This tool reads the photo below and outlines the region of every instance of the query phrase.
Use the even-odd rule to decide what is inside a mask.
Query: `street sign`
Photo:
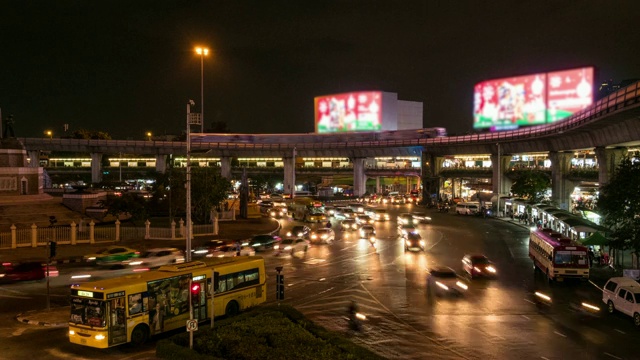
[[[200,113],[190,113],[189,116],[190,114],[189,124],[192,125],[200,125],[202,124],[201,115]]]
[[[194,320],[187,320],[186,325],[186,329],[188,332],[197,331],[198,329],[198,320],[192,319]]]

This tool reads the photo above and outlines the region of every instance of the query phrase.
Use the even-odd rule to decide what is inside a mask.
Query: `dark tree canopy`
[[[640,252],[640,160],[629,158],[624,158],[616,169],[609,183],[606,184],[601,187],[597,205],[597,209],[604,219],[604,225],[611,230],[610,237],[612,246],[619,249],[632,249],[636,254]]]
[[[545,172],[537,170],[531,170],[527,171],[523,171],[513,183],[511,189],[511,193],[517,196],[529,199],[530,202],[535,203],[541,200],[546,190],[550,187],[551,183],[550,179]]]

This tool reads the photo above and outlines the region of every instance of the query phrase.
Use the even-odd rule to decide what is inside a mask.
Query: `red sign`
[[[547,100],[548,106],[548,118],[547,122],[554,122],[567,117],[574,113],[587,107],[593,102],[593,68],[582,68],[563,71],[553,72],[547,74],[548,82]]]

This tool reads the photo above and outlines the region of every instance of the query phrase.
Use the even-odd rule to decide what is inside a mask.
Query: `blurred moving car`
[[[386,209],[381,209],[377,208],[379,209],[375,209],[372,218],[377,221],[388,221],[390,220],[390,216]]]
[[[441,295],[445,296],[450,295],[461,295],[468,290],[468,286],[464,280],[458,277],[456,273],[452,268],[444,266],[436,266],[428,270],[427,284],[428,290],[433,291],[437,295]]]
[[[365,239],[369,239],[376,236],[376,231],[373,225],[364,225],[360,228],[359,232],[360,234],[360,238]]]
[[[354,219],[356,215],[356,214],[352,209],[344,207],[342,207],[337,209],[334,216],[339,219]]]
[[[298,225],[293,227],[291,231],[287,232],[286,236],[288,237],[303,238],[308,239],[311,231],[309,227],[307,226],[302,225]]]
[[[417,230],[414,225],[410,224],[400,224],[399,223],[397,233],[398,231],[398,236],[400,236],[404,238],[406,238],[408,234],[417,232]]]
[[[253,236],[250,240],[248,245],[252,247],[257,251],[263,251],[274,248],[274,246],[282,240],[280,236],[268,234],[259,235]]]
[[[238,256],[237,246],[233,245],[225,245],[209,252],[205,257],[233,257]],[[253,247],[246,245],[241,246],[239,256],[255,256],[255,251]]]
[[[335,240],[335,233],[332,229],[328,228],[320,228],[311,232],[310,239],[312,243],[319,243],[332,244]]]
[[[122,246],[111,246],[99,250],[95,253],[86,255],[82,258],[87,262],[90,262],[100,266],[107,265],[121,265],[123,261],[128,260],[139,257],[140,252],[134,249]]]
[[[372,224],[375,222],[370,216],[362,214],[359,215],[358,214],[355,220],[359,225]]]
[[[131,266],[137,266],[153,268],[165,265],[185,262],[185,258],[183,255],[182,251],[176,248],[153,248],[155,249],[150,249],[141,253],[139,257],[126,260],[122,263]]]
[[[341,229],[344,231],[350,231],[357,230],[359,226],[354,219],[347,219],[347,220],[343,220],[341,223]]]
[[[412,250],[421,251],[425,251],[426,242],[424,240],[419,233],[415,232],[410,232],[412,233],[408,233],[404,240],[405,242],[405,251],[414,251]]]
[[[286,207],[279,206],[275,206],[269,209],[269,216],[275,218],[280,218],[287,217],[288,213],[288,211]]]
[[[414,218],[413,218],[412,214],[408,213],[402,213],[398,215],[397,220],[398,224],[413,224],[413,222]]]
[[[497,270],[495,266],[485,255],[479,254],[468,254],[463,257],[462,261],[463,269],[471,278],[480,277],[493,277],[497,276]]]
[[[411,213],[413,220],[413,222],[416,223],[430,223],[432,222],[432,218],[425,213],[421,212]]]
[[[406,200],[404,196],[400,195],[395,195],[397,196],[390,197],[390,199],[391,203],[397,205],[401,205],[406,203]]]
[[[335,216],[336,208],[334,206],[326,205],[324,208],[327,216],[331,217]]]
[[[46,261],[32,260],[34,261],[26,261],[15,263],[7,262],[3,262],[0,268],[0,282],[30,281],[46,279],[47,271]],[[54,265],[49,265],[49,277],[56,277],[60,274]]]
[[[288,253],[292,255],[296,252],[302,251],[305,252],[308,250],[309,245],[308,241],[302,238],[291,238],[283,240],[278,244],[274,247],[275,252],[273,253],[277,256],[284,253]]]

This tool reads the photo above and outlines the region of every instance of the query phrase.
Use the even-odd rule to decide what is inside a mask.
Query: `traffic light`
[[[54,258],[56,255],[56,249],[57,243],[54,241],[50,241],[49,244],[49,256],[50,258]]]
[[[200,294],[201,288],[200,283],[192,283],[190,291],[191,291],[191,300],[193,304],[199,304],[200,300]]]
[[[284,300],[284,287],[285,289],[284,282],[284,275],[280,274],[278,274],[277,277],[277,300]]]

